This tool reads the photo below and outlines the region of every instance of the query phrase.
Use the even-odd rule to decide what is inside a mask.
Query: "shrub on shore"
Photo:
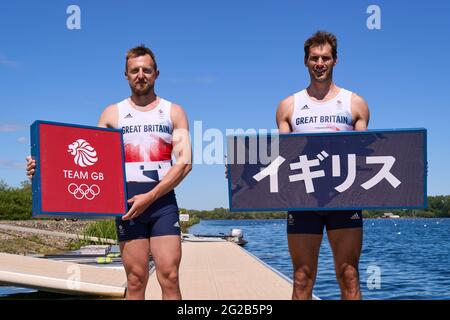
[[[88,224],[85,228],[83,232],[84,237],[85,236],[96,237],[100,238],[117,240],[117,236],[115,222],[116,221],[108,219],[110,220],[103,220],[93,221]]]
[[[31,184],[26,181],[22,182],[20,188],[9,187],[4,181],[0,181],[0,220],[26,220],[31,219],[32,215],[32,201]]]

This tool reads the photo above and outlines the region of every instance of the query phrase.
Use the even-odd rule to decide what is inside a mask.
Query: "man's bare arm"
[[[279,132],[280,133],[289,133],[292,131],[290,123],[290,120],[293,108],[294,102],[294,98],[293,96],[289,96],[281,101],[277,109],[276,116],[276,120]]]
[[[98,127],[107,128],[118,128],[118,105],[117,107],[116,103],[105,108],[102,113],[98,121],[97,125]]]
[[[192,168],[192,155],[191,144],[189,134],[189,128],[187,116],[181,106],[174,104],[172,104],[171,115],[174,129],[172,139],[173,152],[177,161],[170,169],[158,185],[151,191],[155,194],[156,198],[160,197],[172,190],[185,178]]]
[[[367,130],[370,118],[370,114],[368,105],[366,101],[361,97],[354,93],[353,93],[351,101],[352,118],[353,116],[354,121],[354,129],[357,131],[363,131]]]

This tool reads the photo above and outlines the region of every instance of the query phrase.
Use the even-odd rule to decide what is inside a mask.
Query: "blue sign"
[[[262,135],[238,135],[228,136],[228,172],[230,211],[329,210],[420,208],[427,208],[426,185],[426,171],[427,167],[426,150],[426,129],[401,129],[399,130],[377,130],[329,133]]]

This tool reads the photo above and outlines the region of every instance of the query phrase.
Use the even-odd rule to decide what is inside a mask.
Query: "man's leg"
[[[294,283],[292,297],[293,300],[308,300],[312,299],[312,292],[317,273],[317,267],[318,259],[322,238],[322,234],[288,234],[288,243],[294,271]]]
[[[179,268],[181,260],[181,237],[178,235],[169,235],[165,236],[156,236],[150,238],[150,248],[155,264],[157,278],[162,290],[162,298],[165,300],[181,300],[181,294],[179,286]]]
[[[330,244],[333,253],[337,280],[339,284],[341,292],[341,299],[350,299],[354,300],[363,298],[361,296],[359,280],[359,261],[362,245],[362,228],[347,228],[343,229],[328,230],[327,234]]]
[[[149,252],[150,246],[149,239],[135,239],[137,240],[121,241],[120,246],[122,260],[127,276],[127,288],[126,299],[135,300],[141,300],[145,299],[145,292],[149,276]]]

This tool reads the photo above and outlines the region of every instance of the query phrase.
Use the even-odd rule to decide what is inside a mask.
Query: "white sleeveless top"
[[[351,100],[352,92],[341,88],[338,94],[331,100],[324,102],[318,102],[311,99],[305,89],[294,94],[294,108],[291,120],[291,125],[293,132],[301,133],[322,132],[345,131],[350,131],[354,130],[351,108]]]
[[[147,111],[139,111],[131,106],[129,98],[118,103],[118,128],[122,129],[123,135],[126,173],[127,182],[156,182],[160,181],[171,167],[172,142],[173,124],[171,120],[171,102],[161,98],[159,104],[151,110]]]

